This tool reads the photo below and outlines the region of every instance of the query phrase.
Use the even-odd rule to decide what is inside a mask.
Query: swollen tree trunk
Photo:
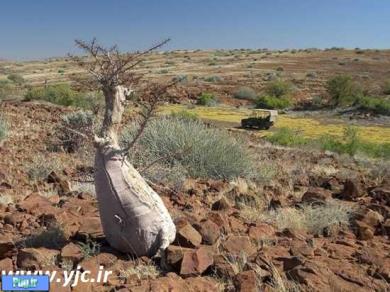
[[[159,195],[149,186],[138,172],[123,156],[118,143],[118,130],[122,117],[124,107],[126,88],[119,85],[104,92],[106,103],[105,117],[99,137],[95,137],[96,152],[95,159],[95,186],[103,230],[107,240],[111,246],[120,251],[138,256],[153,256],[157,251],[166,249],[175,237],[176,230],[169,213]]]

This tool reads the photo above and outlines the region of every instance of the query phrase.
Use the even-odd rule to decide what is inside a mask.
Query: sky
[[[171,38],[171,42],[163,49],[213,49],[258,48],[280,49],[291,48],[325,48],[329,47],[362,48],[390,48],[390,0],[384,0],[197,0],[8,0],[2,0],[0,4],[0,59],[40,59],[50,57],[63,56],[69,53],[77,53],[74,44],[74,39],[90,40],[95,36],[103,45],[117,44],[122,51],[142,50],[166,38]]]

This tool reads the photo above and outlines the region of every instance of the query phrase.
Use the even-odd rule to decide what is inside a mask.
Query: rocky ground
[[[82,155],[53,152],[48,141],[52,138],[61,114],[69,110],[41,103],[8,102],[3,104],[1,109],[11,126],[11,134],[0,149],[0,270],[59,270],[80,268],[96,272],[100,265],[114,273],[106,284],[82,283],[75,287],[62,287],[57,282],[51,286],[54,291],[181,291],[388,291],[390,287],[390,180],[384,164],[358,161],[333,154],[273,147],[255,140],[251,141],[251,148],[258,153],[259,163],[266,161],[269,169],[262,182],[253,183],[239,179],[233,181],[199,180],[187,179],[179,191],[162,185],[152,185],[164,200],[178,228],[176,240],[168,249],[162,258],[145,258],[135,259],[111,249],[104,240],[93,190],[85,187],[93,175],[89,150]],[[298,224],[279,225],[270,214],[289,214],[292,208],[299,209],[302,204],[320,206],[335,202],[352,210],[349,222],[331,225],[314,231]],[[57,170],[37,179],[31,179],[33,170],[40,165],[57,162]],[[328,220],[328,213],[318,220]]]

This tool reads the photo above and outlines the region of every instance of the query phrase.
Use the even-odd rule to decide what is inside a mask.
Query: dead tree
[[[137,256],[154,256],[159,250],[164,251],[175,238],[176,230],[169,213],[160,197],[147,183],[137,170],[126,160],[126,155],[141,134],[148,120],[158,101],[164,94],[168,86],[157,86],[149,87],[146,105],[147,109],[146,113],[142,114],[144,119],[133,142],[121,149],[118,140],[118,133],[127,98],[141,78],[134,73],[133,68],[141,62],[144,55],[164,45],[167,41],[161,43],[146,51],[129,54],[121,54],[116,46],[109,48],[105,48],[97,44],[95,39],[90,42],[76,41],[77,46],[87,53],[86,57],[73,56],[72,59],[88,71],[90,78],[88,82],[103,92],[105,99],[105,109],[103,122],[99,133],[94,134],[94,144],[96,148],[95,161],[95,185],[101,220],[105,236],[110,245],[119,251]]]

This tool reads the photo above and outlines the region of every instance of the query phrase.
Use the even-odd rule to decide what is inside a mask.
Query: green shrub
[[[297,130],[295,130],[288,128],[284,127],[279,129],[276,132],[265,138],[269,141],[274,144],[277,144],[285,146],[295,146],[304,145],[308,143],[308,141],[303,137],[300,134]]]
[[[353,81],[352,77],[348,75],[338,75],[328,80],[326,84],[326,88],[331,98],[332,104],[335,106],[350,106],[356,103],[357,100],[363,95],[363,91],[359,85]]]
[[[205,77],[204,80],[207,82],[215,83],[220,82],[224,81],[223,80],[223,78],[219,76],[207,76],[209,77]]]
[[[171,117],[162,117],[150,121],[138,142],[136,149],[131,151],[129,158],[135,166],[142,169],[146,165],[161,158],[160,167],[163,162],[164,169],[170,169],[174,168],[179,169],[186,175],[193,177],[210,178],[221,178],[228,179],[236,177],[249,177],[254,173],[253,160],[245,147],[236,139],[225,131],[210,128],[198,120],[194,120]],[[136,132],[136,128],[133,124],[125,130],[122,136],[122,142],[125,144],[132,140]]]
[[[255,90],[249,87],[240,87],[239,89],[234,92],[234,98],[240,99],[255,100],[257,96]]]
[[[214,95],[210,93],[203,93],[198,97],[197,102],[198,105],[209,106],[215,106],[217,103],[217,101]]]
[[[181,110],[177,112],[172,112],[170,116],[174,118],[188,120],[198,120],[199,118],[197,114],[195,113],[184,110]]]
[[[382,144],[366,142],[361,140],[357,128],[351,127],[346,127],[344,131],[344,135],[341,141],[334,137],[330,135],[325,135],[320,137],[318,141],[321,149],[330,151],[338,153],[345,153],[351,156],[353,156],[358,153],[361,153],[371,157],[390,159],[390,143],[384,143]]]
[[[5,120],[0,116],[0,143],[7,137],[8,131],[8,126]]]
[[[57,132],[58,133],[58,137],[65,151],[72,153],[77,151],[82,145],[85,141],[85,137],[79,134],[90,135],[93,130],[93,116],[91,112],[80,111],[64,115],[62,118],[62,123]]]
[[[383,94],[388,95],[390,95],[390,80],[388,80],[384,83],[383,88]]]
[[[16,73],[12,73],[7,76],[7,79],[19,85],[23,84],[25,81],[22,75]]]
[[[66,106],[70,106],[75,104],[76,100],[80,98],[80,94],[72,89],[69,84],[58,84],[56,85],[50,85],[46,87],[39,87],[32,88],[26,93],[25,98],[27,101],[34,100],[44,100],[52,103]]]
[[[271,82],[265,87],[265,92],[267,95],[279,98],[288,96],[292,91],[292,87],[290,83],[280,80],[276,80]]]
[[[69,84],[57,84],[55,85],[50,85],[46,87],[37,87],[29,89],[25,96],[25,100],[29,101],[32,100],[44,100],[56,104],[66,106],[73,106],[85,109],[94,110],[102,105],[103,101],[101,94],[89,93],[81,93],[77,91],[73,90]]]
[[[290,102],[289,99],[285,98],[278,98],[273,96],[265,95],[264,96],[260,96],[256,101],[256,106],[257,108],[274,109],[284,109],[290,106]]]
[[[0,100],[3,99],[9,98],[15,94],[16,90],[15,85],[10,82],[11,81],[5,80],[0,80]]]
[[[359,109],[363,110],[364,111],[368,111],[376,114],[389,115],[390,115],[390,100],[386,98],[373,97],[365,96],[361,96],[363,97],[359,98],[358,103]]]

